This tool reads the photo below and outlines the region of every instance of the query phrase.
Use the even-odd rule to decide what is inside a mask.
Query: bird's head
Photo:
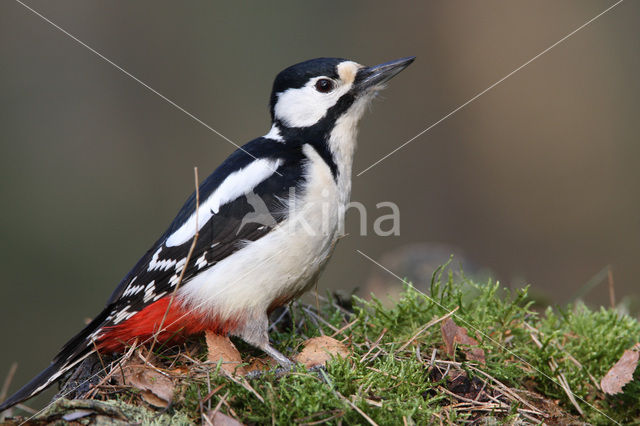
[[[279,73],[274,82],[270,103],[270,107],[273,124],[278,134],[285,133],[290,137],[294,134],[326,139],[338,120],[343,119],[355,125],[364,112],[364,108],[385,83],[413,62],[414,57],[409,57],[374,66],[368,67],[349,60],[337,58],[319,58],[306,61],[289,67]]]

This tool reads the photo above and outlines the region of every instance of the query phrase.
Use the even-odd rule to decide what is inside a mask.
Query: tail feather
[[[36,395],[57,381],[63,375],[89,355],[92,351],[88,349],[87,353],[70,362],[59,360],[53,363],[6,400],[0,403],[0,412],[5,410]]]
[[[83,360],[96,350],[90,345],[91,341],[89,337],[93,332],[100,328],[109,312],[106,309],[88,325],[68,342],[64,346],[58,354],[54,357],[53,361],[48,367],[6,400],[0,403],[0,412],[5,410],[36,395],[60,379],[64,374]]]

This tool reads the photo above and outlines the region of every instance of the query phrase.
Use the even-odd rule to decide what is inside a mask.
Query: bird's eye
[[[320,79],[316,82],[315,87],[317,91],[323,93],[327,93],[334,89],[334,84],[332,80],[324,78]]]

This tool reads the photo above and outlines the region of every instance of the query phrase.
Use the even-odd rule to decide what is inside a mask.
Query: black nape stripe
[[[300,146],[301,147],[306,144],[313,146],[314,148],[329,167],[331,171],[334,181],[337,181],[338,170],[334,156],[329,147],[328,141],[329,135],[326,131],[316,127],[317,125],[305,128],[287,128],[281,121],[277,120],[276,124],[279,128],[285,144]]]

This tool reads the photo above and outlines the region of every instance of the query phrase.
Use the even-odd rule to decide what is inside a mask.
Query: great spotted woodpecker
[[[414,61],[409,57],[375,66],[367,67],[346,59],[320,58],[296,64],[280,72],[275,79],[270,100],[272,127],[266,135],[253,140],[231,154],[199,187],[199,203],[195,193],[190,196],[169,227],[123,279],[108,300],[105,308],[55,356],[50,366],[0,405],[2,411],[42,391],[96,350],[103,352],[117,352],[133,341],[144,342],[154,337],[161,342],[176,342],[185,336],[207,330],[234,335],[263,350],[284,367],[292,362],[270,345],[268,335],[268,312],[302,294],[314,284],[333,250],[351,191],[351,172],[358,122],[369,103],[386,82]],[[193,255],[187,256],[195,239]]]

